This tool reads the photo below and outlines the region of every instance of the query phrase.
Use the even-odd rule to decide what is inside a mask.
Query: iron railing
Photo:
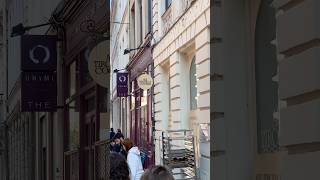
[[[95,144],[95,180],[108,180],[110,175],[109,156],[110,152],[109,145],[108,141],[102,141]]]

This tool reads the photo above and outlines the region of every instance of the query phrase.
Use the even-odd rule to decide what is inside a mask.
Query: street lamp
[[[25,26],[21,23],[20,23],[17,25],[13,27],[12,28],[11,37],[14,37],[24,35],[27,30],[28,32],[28,30],[44,26],[56,24],[53,22],[48,22],[50,23],[46,23],[32,26],[28,26],[24,27]]]

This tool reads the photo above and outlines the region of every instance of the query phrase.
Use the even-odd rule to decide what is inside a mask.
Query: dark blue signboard
[[[117,96],[120,97],[127,97],[128,95],[128,73],[117,73]]]
[[[21,112],[55,112],[57,105],[57,80],[55,72],[22,72],[21,87]]]
[[[57,80],[56,76],[57,60],[57,40],[56,36],[36,35],[26,35],[21,37],[21,69],[22,73],[21,80],[21,112],[55,112],[57,107]]]

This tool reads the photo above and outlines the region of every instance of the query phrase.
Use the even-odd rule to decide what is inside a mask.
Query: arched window
[[[193,57],[190,68],[190,109],[193,110],[197,109],[197,83],[196,70],[195,57]]]
[[[258,153],[266,153],[275,151],[279,148],[278,141],[278,120],[274,120],[273,113],[277,112],[278,106],[278,83],[273,81],[273,77],[277,74],[277,67],[276,46],[272,43],[276,38],[276,26],[275,9],[271,6],[272,0],[262,0],[257,20],[255,36],[255,67],[256,89],[256,99],[257,121]]]

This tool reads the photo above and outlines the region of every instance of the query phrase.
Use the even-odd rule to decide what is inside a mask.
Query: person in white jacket
[[[123,139],[123,144],[124,148],[127,152],[127,162],[129,166],[130,172],[130,179],[133,180],[140,180],[140,179],[144,172],[141,159],[140,152],[138,148],[138,147],[133,146],[133,142],[129,139],[125,139],[124,141]]]

